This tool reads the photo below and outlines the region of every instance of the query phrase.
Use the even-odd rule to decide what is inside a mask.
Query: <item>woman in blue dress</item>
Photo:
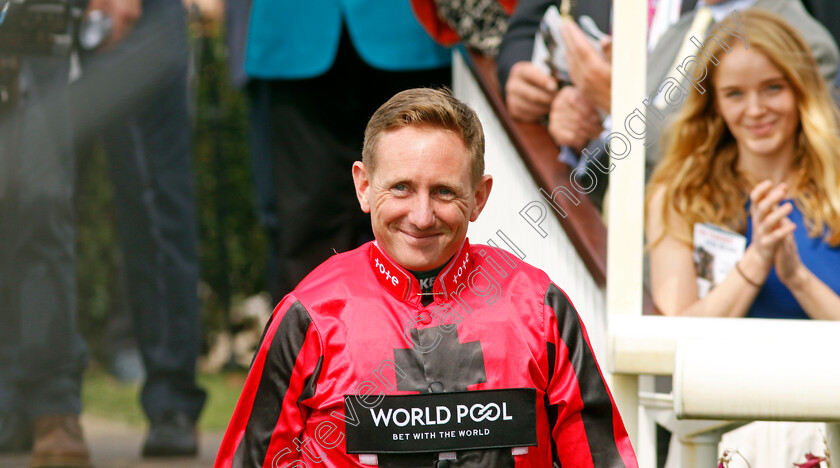
[[[649,244],[651,288],[656,307],[666,315],[840,319],[840,135],[840,115],[819,72],[814,56],[802,36],[778,15],[750,8],[724,20],[721,26],[745,31],[746,41],[713,28],[728,41],[706,40],[705,53],[697,52],[709,73],[704,82],[705,94],[692,89],[669,134],[667,151],[648,184],[646,230]],[[703,297],[699,297],[693,257],[692,234],[695,223],[711,223],[746,236],[747,248],[730,272]]]

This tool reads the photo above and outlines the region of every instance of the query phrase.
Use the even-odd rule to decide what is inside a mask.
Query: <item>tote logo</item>
[[[453,284],[457,285],[458,283],[459,278],[466,272],[467,265],[469,260],[469,252],[467,252],[462,264],[458,269],[455,276],[453,278]]]
[[[387,280],[389,280],[393,286],[399,285],[399,279],[395,276],[391,274],[390,270],[386,268],[384,264],[379,262],[379,258],[375,258],[375,265],[377,270],[381,275],[385,275]]]

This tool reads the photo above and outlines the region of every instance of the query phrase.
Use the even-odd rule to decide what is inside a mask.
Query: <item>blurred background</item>
[[[202,332],[201,383],[208,390],[209,400],[198,426],[205,429],[224,430],[239,393],[250,358],[271,307],[266,289],[266,235],[258,224],[254,210],[248,142],[246,99],[242,91],[230,85],[223,25],[223,0],[202,0],[186,3],[189,13],[189,36],[191,48],[190,87],[193,97],[193,168],[199,218]],[[93,144],[78,151],[75,205],[77,211],[78,293],[79,326],[90,348],[91,362],[83,387],[85,412],[140,425],[144,424],[142,412],[136,402],[142,376],[142,364],[133,340],[121,256],[116,232],[114,203],[106,156],[100,144]]]

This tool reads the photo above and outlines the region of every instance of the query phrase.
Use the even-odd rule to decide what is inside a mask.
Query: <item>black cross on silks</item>
[[[394,349],[394,359],[397,366],[404,374],[397,372],[397,389],[401,391],[418,391],[422,394],[461,391],[468,391],[468,385],[487,382],[483,353],[480,341],[463,343],[459,341],[457,330],[450,326],[448,332],[441,326],[421,329],[411,329],[411,336],[414,343],[423,349],[431,348],[435,341],[441,339],[436,347],[425,353],[412,349]],[[442,468],[453,466],[465,468],[477,468],[491,466],[498,468],[512,468],[515,462],[509,449],[476,450],[458,452],[458,460],[439,460],[437,453],[399,454],[378,454],[379,468],[431,467]]]
[[[422,393],[434,393],[460,391],[466,391],[468,385],[487,382],[482,348],[479,341],[460,343],[457,331],[452,326],[448,332],[441,326],[421,329],[411,329],[412,340],[423,348],[430,347],[440,338],[440,342],[430,352],[422,353],[412,348],[406,349],[393,349],[396,366],[404,372],[404,377],[397,372],[397,389],[401,391],[418,391]]]

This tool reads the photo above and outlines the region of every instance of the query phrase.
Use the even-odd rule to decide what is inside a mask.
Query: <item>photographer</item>
[[[142,0],[143,13],[133,30],[124,40],[107,50],[81,54],[82,77],[70,86],[74,128],[81,139],[101,137],[108,163],[114,198],[115,222],[123,260],[128,307],[146,375],[139,400],[151,427],[142,447],[143,457],[195,456],[199,448],[195,425],[206,399],[205,393],[196,383],[196,364],[200,348],[200,316],[198,294],[198,225],[191,166],[192,147],[187,88],[188,50],[185,9],[180,0]]]
[[[12,49],[6,41],[0,52],[4,80],[0,108],[0,452],[32,450],[31,468],[90,466],[89,454],[79,425],[81,377],[87,362],[86,347],[76,327],[76,301],[73,206],[72,201],[74,175],[73,133],[70,127],[68,81],[70,62],[66,49],[55,48],[42,55]],[[63,18],[68,24],[62,28],[71,33],[71,5],[65,0],[40,1],[49,12],[61,12],[50,18],[10,14],[14,8],[23,11],[30,6],[28,0],[0,1],[0,30],[6,39],[38,37],[39,27],[53,27]],[[101,10],[112,19],[113,28],[103,47],[113,46],[129,33],[140,14],[139,0],[91,0],[87,10]],[[18,16],[24,18],[21,23],[13,23]],[[33,45],[27,40],[22,46]]]

